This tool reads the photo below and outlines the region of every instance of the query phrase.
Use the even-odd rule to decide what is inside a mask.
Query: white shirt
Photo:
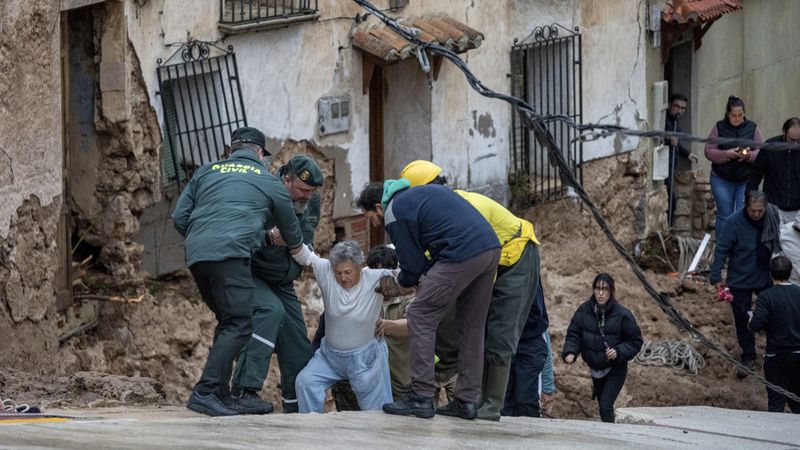
[[[329,260],[320,257],[312,252],[308,252],[299,263],[305,265],[311,265],[314,271],[316,279],[322,292],[325,318],[325,335],[326,343],[337,350],[346,351],[352,350],[365,346],[373,337],[376,324],[382,308],[383,296],[375,291],[380,279],[385,276],[396,276],[396,271],[380,269],[362,268],[359,283],[347,290],[336,282],[333,269]]]
[[[800,285],[800,232],[796,231],[793,227],[794,222],[790,222],[780,226],[780,241],[783,253],[789,258],[793,266],[792,273],[789,281],[797,285]]]

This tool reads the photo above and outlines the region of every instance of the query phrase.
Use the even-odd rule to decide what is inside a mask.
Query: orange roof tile
[[[479,47],[484,39],[484,35],[478,31],[446,15],[440,15],[421,18],[409,18],[398,21],[405,26],[417,28],[421,31],[420,40],[437,43],[459,53]],[[356,31],[353,35],[353,45],[363,51],[386,61],[395,61],[411,57],[415,55],[416,46],[391,30],[384,25],[380,25]]]
[[[662,17],[665,22],[675,22],[679,23],[696,22],[705,22],[714,20],[725,14],[743,9],[739,0],[668,0],[664,6]]]

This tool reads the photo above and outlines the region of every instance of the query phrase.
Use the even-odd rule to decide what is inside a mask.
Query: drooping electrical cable
[[[617,134],[648,138],[663,139],[671,137],[697,142],[734,145],[742,147],[782,150],[800,147],[797,143],[767,143],[761,144],[751,140],[730,138],[705,138],[682,133],[653,130],[635,130],[616,125],[592,124],[580,124],[563,115],[540,115],[524,100],[489,89],[473,74],[467,65],[456,53],[441,45],[422,41],[419,37],[421,33],[418,29],[406,26],[386,15],[366,0],[352,0],[384,23],[391,30],[417,46],[417,56],[431,83],[426,52],[442,56],[462,71],[471,87],[482,96],[502,100],[512,105],[520,115],[524,125],[533,132],[535,137],[541,146],[547,148],[549,158],[556,162],[561,174],[575,190],[589,210],[607,238],[626,262],[644,289],[675,325],[689,333],[692,338],[708,348],[733,365],[741,372],[750,375],[770,389],[800,403],[800,397],[768,381],[753,370],[738,361],[721,346],[708,338],[698,330],[694,326],[672,303],[668,294],[658,292],[645,276],[642,270],[610,229],[607,223],[580,183],[570,169],[557,142],[545,126],[546,122],[560,121],[575,129],[588,134],[581,135],[581,139],[585,141],[608,137]]]

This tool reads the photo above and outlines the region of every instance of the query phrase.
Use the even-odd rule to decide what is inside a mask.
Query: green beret
[[[306,155],[297,155],[290,159],[290,160],[287,164],[299,179],[310,186],[322,186],[324,181],[324,176],[320,168],[314,160]]]

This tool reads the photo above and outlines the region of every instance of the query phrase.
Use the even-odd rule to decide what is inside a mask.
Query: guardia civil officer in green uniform
[[[234,359],[249,340],[252,332],[251,318],[253,305],[254,287],[251,271],[251,254],[261,248],[265,242],[267,231],[274,226],[278,227],[288,247],[300,249],[302,236],[290,197],[279,179],[268,172],[263,160],[267,154],[264,135],[255,128],[244,127],[235,130],[231,137],[231,158],[207,164],[197,170],[181,194],[172,217],[176,228],[185,238],[186,261],[204,301],[215,315],[218,322],[204,370],[187,403],[188,409],[212,416],[231,415],[256,412],[261,405],[248,404],[246,399],[232,399],[229,386]]]
[[[252,338],[238,357],[233,379],[233,396],[254,403],[261,401],[272,410],[272,405],[260,399],[258,395],[267,376],[272,352],[277,353],[281,376],[281,386],[284,412],[297,412],[298,406],[295,391],[295,379],[313,355],[300,305],[294,289],[293,281],[301,275],[302,267],[295,262],[277,229],[272,229],[268,234],[267,245],[253,256],[252,266],[255,288]],[[320,196],[317,190],[323,183],[324,177],[321,168],[307,155],[296,155],[276,173],[286,188],[294,204],[295,213],[299,221],[304,243],[313,249],[314,233],[320,219]]]

